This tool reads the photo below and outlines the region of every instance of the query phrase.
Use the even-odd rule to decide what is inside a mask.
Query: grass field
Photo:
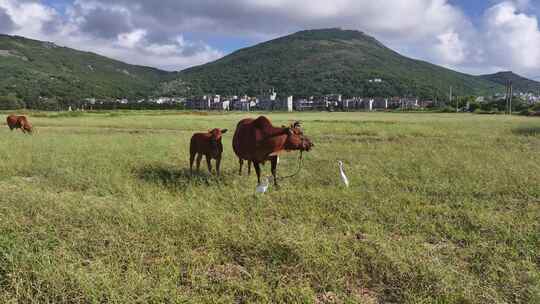
[[[0,303],[413,303],[540,303],[540,118],[445,114],[296,113],[268,115],[276,125],[300,119],[316,147],[305,155],[304,168],[296,178],[282,181],[280,190],[271,187],[265,195],[255,196],[256,177],[237,176],[238,165],[230,144],[235,125],[247,113],[217,114],[170,112],[115,112],[72,115],[53,113],[29,113],[37,132],[33,137],[10,131],[4,125],[0,130]],[[231,129],[224,137],[224,158],[221,178],[202,173],[190,179],[188,172],[188,146],[191,133],[215,127]],[[283,156],[277,172],[286,175],[295,171],[297,153]],[[337,160],[343,160],[352,186],[347,189],[340,184]],[[263,174],[271,174],[267,163]]]

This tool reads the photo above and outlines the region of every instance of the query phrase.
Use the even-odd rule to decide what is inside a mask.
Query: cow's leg
[[[273,156],[271,159],[271,172],[274,180],[274,184],[277,188],[278,185],[277,180],[276,170],[277,171],[278,156]]]
[[[239,173],[240,177],[242,175],[242,171],[244,160],[241,158],[239,158]]]
[[[190,153],[190,174],[194,173],[193,172],[193,165],[195,158],[195,154],[197,153]]]
[[[211,157],[207,154],[205,157],[206,159],[208,170],[211,175],[212,172]]]
[[[257,177],[258,183],[259,184],[261,183],[260,176],[261,172],[260,167],[260,163],[256,161],[253,161],[253,165],[255,169]]]
[[[197,154],[196,163],[197,167],[197,171],[200,171],[200,165],[202,160],[202,156],[204,156],[200,153]]]
[[[221,156],[219,155],[216,159],[216,170],[218,177],[220,174],[220,170]]]

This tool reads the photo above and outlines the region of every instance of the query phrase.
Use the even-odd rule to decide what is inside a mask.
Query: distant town
[[[94,98],[88,98],[73,106],[69,106],[69,110],[127,109],[148,108],[167,109],[171,108],[178,109],[209,111],[281,111],[285,112],[300,111],[374,111],[397,110],[418,110],[436,108],[454,107],[459,111],[473,111],[480,105],[490,103],[504,102],[507,98],[504,93],[491,96],[459,97],[450,97],[446,100],[421,99],[413,97],[344,97],[339,94],[334,94],[322,96],[305,98],[295,98],[294,96],[278,97],[278,92],[271,91],[258,97],[248,96],[224,96],[211,94],[189,98],[183,97],[156,97],[134,100],[123,99],[107,100],[102,100]],[[515,93],[512,99],[527,107],[540,103],[540,96],[530,93]]]

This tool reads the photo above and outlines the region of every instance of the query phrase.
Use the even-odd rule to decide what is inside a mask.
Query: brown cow
[[[31,124],[25,116],[23,116],[9,115],[6,120],[7,124],[11,131],[20,128],[24,134],[25,133],[32,134],[33,128]]]
[[[192,136],[190,144],[190,174],[193,170],[193,163],[197,154],[197,171],[201,170],[200,169],[200,165],[203,155],[205,156],[209,172],[212,173],[211,159],[216,159],[216,171],[218,176],[220,173],[220,167],[221,157],[223,150],[223,146],[221,141],[222,137],[222,134],[226,133],[228,129],[213,129],[206,133],[196,133]]]
[[[261,116],[256,119],[245,119],[240,121],[237,126],[233,139],[233,149],[239,160],[240,166],[242,166],[244,160],[251,161],[256,171],[258,183],[260,184],[260,164],[268,160],[271,160],[271,167],[274,183],[277,187],[277,181],[276,172],[279,152],[291,150],[309,151],[314,145],[308,138],[304,136],[300,126],[300,122],[296,122],[289,127],[278,128],[273,126],[268,118]]]

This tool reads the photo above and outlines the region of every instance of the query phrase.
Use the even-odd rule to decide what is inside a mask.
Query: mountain
[[[162,86],[165,93],[198,94],[210,93],[239,95],[244,94],[254,95],[275,88],[280,94],[287,95],[306,96],[338,93],[348,96],[393,96],[416,95],[426,98],[444,98],[448,95],[449,87],[453,86],[455,94],[481,94],[505,90],[501,85],[482,78],[461,73],[426,62],[405,57],[388,48],[374,38],[358,31],[334,29],[300,31],[294,34],[242,49],[213,62],[181,71],[177,79]]]
[[[502,72],[486,75],[481,76],[483,79],[503,85],[507,85],[505,84],[509,81],[513,82],[512,83],[514,92],[521,92],[526,93],[530,92],[532,93],[536,93],[540,92],[540,82],[535,81],[525,78],[510,71]]]
[[[95,54],[58,46],[53,43],[28,39],[16,36],[0,35],[0,96],[17,96],[30,105],[40,97],[55,97],[60,101],[71,102],[91,97],[102,98],[127,98],[132,99],[154,95],[172,95],[189,96],[213,93],[225,95],[255,95],[275,89],[282,95],[307,96],[329,94],[342,94],[348,96],[398,96],[413,95],[425,98],[446,99],[450,85],[455,95],[484,94],[504,91],[505,79],[512,78],[516,89],[529,88],[538,89],[538,83],[513,74],[501,73],[493,75],[473,76],[461,73],[423,61],[407,58],[388,48],[374,38],[358,31],[334,29],[303,31],[237,51],[214,62],[173,73],[153,68],[131,65]]]
[[[36,100],[38,96],[55,97],[65,100],[78,100],[89,97],[134,98],[147,96],[153,92],[160,82],[167,80],[174,74],[153,68],[130,65],[95,54],[58,46],[52,43],[33,40],[16,36],[0,35],[0,96],[11,94],[15,94],[26,100]]]

